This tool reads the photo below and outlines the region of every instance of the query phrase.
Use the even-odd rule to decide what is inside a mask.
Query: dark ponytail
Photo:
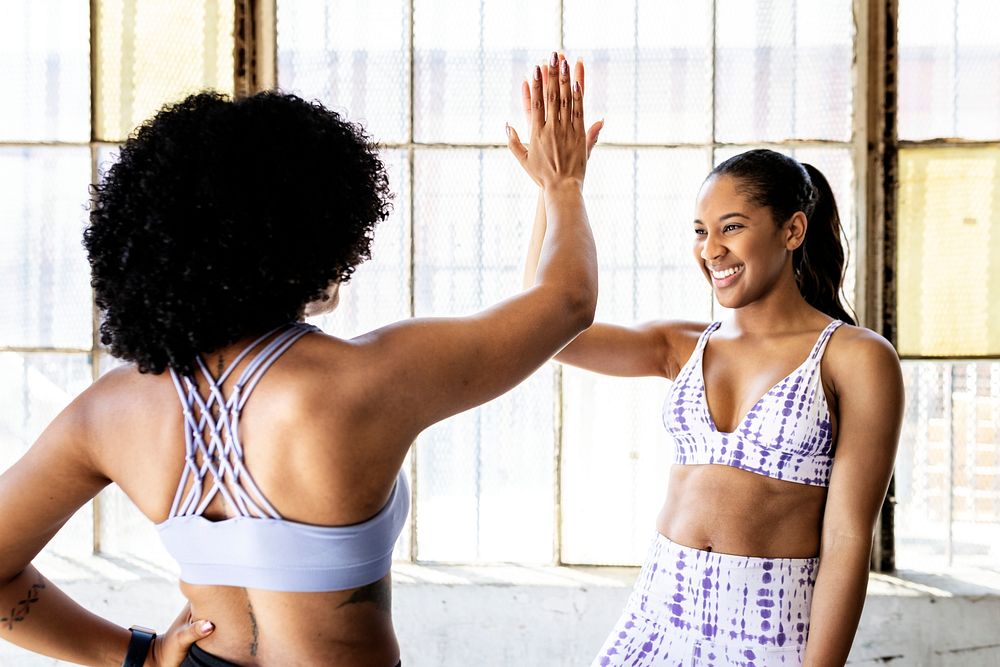
[[[793,254],[793,272],[801,294],[809,305],[832,317],[854,325],[856,320],[849,315],[840,298],[846,261],[839,216],[833,193],[827,180],[820,171],[811,165],[800,163],[793,158],[767,149],[756,149],[737,155],[721,163],[710,173],[709,177],[727,175],[739,180],[738,189],[757,205],[771,208],[776,224],[782,224],[798,211],[803,212],[809,222],[804,242]]]

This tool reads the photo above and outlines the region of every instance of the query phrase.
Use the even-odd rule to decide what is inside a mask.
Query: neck
[[[770,290],[755,301],[733,311],[733,323],[736,329],[743,333],[754,334],[768,334],[804,328],[814,325],[818,312],[807,303],[801,294],[790,271],[783,272],[781,277]]]

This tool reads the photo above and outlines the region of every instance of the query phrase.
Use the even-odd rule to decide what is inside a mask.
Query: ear
[[[792,216],[786,225],[784,230],[786,250],[793,251],[804,245],[808,224],[808,221],[804,213],[799,211]]]

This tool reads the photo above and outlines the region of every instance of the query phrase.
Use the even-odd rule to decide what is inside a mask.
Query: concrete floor
[[[563,667],[587,667],[622,608],[637,570],[632,568],[473,567],[417,566],[400,563],[394,570],[394,615],[406,667]],[[1000,574],[981,571],[956,571],[946,574],[903,572],[896,576],[872,575],[868,599],[850,664],[901,667],[997,667],[1000,663]],[[105,558],[67,559],[45,553],[37,566],[86,606],[124,625],[135,623],[165,629],[183,602],[171,574],[139,563]],[[9,643],[0,644],[0,666],[47,667],[66,663],[27,654]]]

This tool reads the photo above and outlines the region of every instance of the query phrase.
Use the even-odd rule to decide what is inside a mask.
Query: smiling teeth
[[[743,268],[742,264],[722,271],[710,270],[713,277],[720,280],[726,278],[735,274]]]

